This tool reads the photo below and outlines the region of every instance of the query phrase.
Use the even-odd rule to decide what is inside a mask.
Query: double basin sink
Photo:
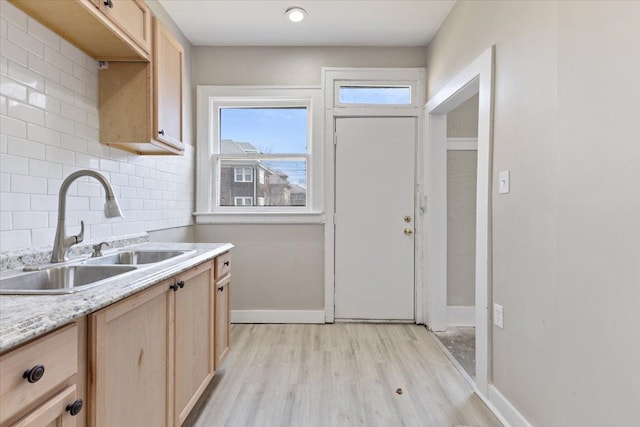
[[[70,262],[63,265],[48,265],[37,271],[22,272],[16,275],[0,279],[0,294],[62,294],[75,292],[108,282],[108,280],[129,272],[152,266],[158,263],[171,260],[193,252],[193,250],[124,250],[99,257]]]

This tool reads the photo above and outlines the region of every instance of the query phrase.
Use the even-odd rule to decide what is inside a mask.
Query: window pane
[[[359,86],[341,86],[339,89],[339,104],[369,104],[392,105],[406,105],[411,104],[411,87],[381,87]]]
[[[306,206],[307,170],[306,160],[274,160],[238,159],[236,160],[220,160],[218,165],[219,175],[219,195],[218,202],[219,206]],[[252,178],[255,170],[259,179],[245,182],[237,179],[239,170],[248,171]]]
[[[220,108],[220,139],[221,143],[220,152],[224,154],[246,154],[257,153],[268,154],[307,153],[307,109],[303,107],[295,108]]]

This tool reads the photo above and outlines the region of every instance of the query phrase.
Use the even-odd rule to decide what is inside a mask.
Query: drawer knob
[[[222,292],[224,290],[224,286],[220,286],[219,288],[218,286],[218,291]]]
[[[230,264],[230,260],[229,262],[228,260],[224,262],[224,266],[229,266]]]
[[[178,290],[179,288],[178,282],[174,284],[169,286],[169,289],[174,291],[174,292]]]
[[[81,410],[83,406],[83,401],[82,399],[78,399],[71,403],[66,406],[66,411],[68,411],[72,417],[78,414]]]
[[[104,5],[110,8],[113,8],[113,4],[112,0],[104,0]]]
[[[159,134],[164,136],[165,134],[165,133],[164,129],[162,129],[158,131]]]
[[[23,378],[28,379],[26,380],[30,383],[35,383],[40,380],[43,376],[45,372],[45,367],[42,365],[36,365],[32,368],[27,370],[23,373]]]
[[[178,287],[182,289],[184,287],[185,283],[184,281],[180,281],[178,283],[177,281],[177,285],[180,286]]]

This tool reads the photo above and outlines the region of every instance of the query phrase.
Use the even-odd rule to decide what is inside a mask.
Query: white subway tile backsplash
[[[19,249],[31,246],[31,232],[28,230],[14,230],[10,231],[0,231],[0,251],[7,251],[12,250]]]
[[[42,126],[38,126],[33,124],[28,124],[27,131],[27,138],[31,141],[38,142],[49,145],[56,146],[60,146],[61,135],[59,132]]]
[[[32,89],[28,89],[28,103],[33,106],[40,108],[58,115],[61,113],[61,102],[56,99],[52,97],[39,92],[37,92]]]
[[[45,146],[46,154],[46,160],[48,161],[70,165],[75,165],[75,153],[61,148],[50,146]]]
[[[10,77],[0,76],[0,94],[17,100],[26,101],[27,97],[27,87],[20,83],[9,78]]]
[[[12,225],[12,213],[10,212],[0,212],[0,231],[7,231],[12,230],[13,226]]]
[[[47,182],[46,178],[37,177],[22,175],[15,175],[11,181],[11,192],[14,193],[41,194],[47,194]]]
[[[29,159],[29,175],[37,177],[60,179],[62,178],[62,165],[55,163],[33,159]]]
[[[31,195],[30,199],[31,207],[31,211],[57,211],[57,202],[58,198],[54,195]]]
[[[34,55],[29,52],[27,60],[28,68],[34,72],[40,74],[48,80],[58,83],[60,82],[60,71],[57,67]]]
[[[55,237],[55,226],[51,228],[41,228],[32,230],[32,245],[35,247],[49,246],[53,244]]]
[[[42,110],[21,102],[12,100],[9,100],[7,109],[7,113],[9,116],[39,125],[44,125],[44,118],[45,112]]]
[[[67,73],[73,73],[73,64],[72,60],[53,49],[48,46],[44,46],[44,60],[55,66],[60,70]]]
[[[20,175],[28,175],[28,160],[24,158],[14,156],[2,153],[0,156],[0,170],[5,173],[9,174]]]
[[[28,31],[31,35],[39,40],[45,44],[50,46],[58,51],[60,48],[60,37],[52,31],[33,18],[29,17],[28,20]]]
[[[44,44],[40,41],[34,37],[29,34],[25,31],[17,26],[10,24],[8,26],[7,36],[8,40],[23,48],[39,57],[44,57]]]
[[[61,72],[60,77],[60,84],[65,87],[72,90],[75,94],[76,93],[80,94],[84,96],[87,94],[87,84],[81,80],[75,77],[71,74],[65,72]]]
[[[11,4],[6,1],[2,1],[0,9],[0,16],[13,24],[26,31],[27,29],[28,18],[26,14],[25,14],[12,4]]]
[[[104,218],[104,189],[92,178],[81,178],[71,185],[67,193],[67,233],[78,234],[80,219],[86,222],[85,240],[90,240],[192,224],[191,212],[194,201],[194,147],[187,146],[183,157],[139,156],[99,143],[98,76],[97,62],[6,1],[0,0],[0,200],[0,250],[23,249],[33,246],[48,246],[52,245],[57,220],[58,194],[63,179],[79,169],[91,169],[101,172],[112,184],[126,218],[108,219]]]
[[[12,218],[13,229],[17,230],[37,228],[45,228],[49,226],[48,219],[48,212],[14,212]]]
[[[87,151],[88,144],[86,140],[82,138],[78,138],[72,135],[62,134],[61,139],[61,148],[67,149],[73,151],[82,153],[86,153]]]
[[[45,119],[46,127],[62,132],[70,134],[74,134],[74,124],[73,120],[65,118],[61,116],[51,113],[47,112],[45,115]]]
[[[63,102],[62,105],[62,116],[83,124],[87,124],[88,117],[88,113],[82,109],[70,104]]]
[[[30,200],[28,194],[8,193],[2,192],[4,193],[0,193],[0,211],[6,212],[23,211],[28,211],[30,207]]]
[[[13,62],[8,62],[8,77],[14,80],[32,88],[40,91],[44,91],[45,87],[45,80],[43,76],[36,73],[20,65]]]

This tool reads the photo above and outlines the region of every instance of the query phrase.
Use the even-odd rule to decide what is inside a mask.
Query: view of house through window
[[[219,155],[217,161],[217,166],[219,181],[217,199],[218,206],[250,207],[255,206],[307,206],[308,132],[308,112],[306,107],[260,108],[232,107],[219,109]]]

